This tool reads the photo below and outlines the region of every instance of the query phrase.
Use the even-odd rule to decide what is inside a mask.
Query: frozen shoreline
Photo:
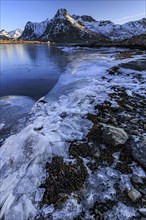
[[[116,59],[116,52],[114,55],[108,51],[108,54],[93,50],[87,52],[83,49],[80,54],[80,48],[71,50],[65,49],[69,54],[70,62],[65,73],[61,75],[60,79],[52,91],[42,99],[39,100],[34,106],[32,110],[32,115],[30,119],[30,123],[21,131],[17,134],[8,138],[3,145],[1,149],[1,171],[2,175],[1,182],[1,192],[2,190],[1,202],[2,210],[1,215],[4,215],[6,220],[11,220],[22,219],[34,219],[39,210],[39,203],[36,199],[36,196],[39,192],[38,188],[44,180],[46,176],[45,167],[46,162],[50,162],[53,156],[62,156],[68,160],[68,141],[81,140],[85,137],[92,125],[92,123],[83,117],[88,113],[94,113],[94,106],[108,100],[108,94],[112,92],[112,87],[118,84],[120,86],[126,88],[127,93],[132,94],[133,92],[141,94],[145,91],[140,89],[144,87],[144,85],[140,85],[129,76],[127,81],[126,75],[115,75],[117,76],[108,75],[106,71],[116,65],[144,57],[141,55],[135,56],[135,58],[131,58],[120,60]],[[58,219],[59,211],[58,215],[54,213],[54,219]],[[107,80],[102,79],[105,75],[109,79]],[[66,214],[68,216],[67,210],[64,211],[62,215]],[[113,102],[112,105],[117,107],[117,103]],[[74,216],[70,216],[69,219],[73,219],[76,215]],[[129,70],[124,70],[127,75]],[[77,206],[78,211],[82,208]],[[144,71],[140,74],[144,75]],[[70,199],[76,202],[71,197]],[[55,97],[54,101],[52,97]]]

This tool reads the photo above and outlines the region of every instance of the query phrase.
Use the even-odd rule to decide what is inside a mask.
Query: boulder
[[[133,188],[129,191],[128,196],[128,197],[134,202],[138,201],[142,196],[140,192],[134,188]]]
[[[112,145],[114,146],[121,145],[125,144],[128,139],[128,135],[126,133],[122,128],[118,128],[110,125],[102,124],[102,129],[101,127],[102,133],[102,139],[105,144]]]

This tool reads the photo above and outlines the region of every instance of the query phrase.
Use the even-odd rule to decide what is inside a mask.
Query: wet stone
[[[140,134],[138,130],[133,130],[132,129],[131,134],[139,136]]]
[[[143,179],[137,175],[135,174],[133,174],[131,179],[132,179],[133,182],[137,184],[137,183],[142,184],[143,184]]]
[[[123,63],[119,65],[120,67],[125,68],[131,69],[139,71],[143,71],[146,70],[145,60],[139,59],[140,60],[131,61],[127,63]]]
[[[133,119],[129,121],[132,122],[130,123],[137,124],[139,120],[137,119]]]
[[[134,188],[133,188],[129,191],[128,196],[128,197],[134,202],[138,201],[142,196],[140,192]]]
[[[108,70],[108,74],[113,75],[117,75],[121,74],[119,70],[119,67],[117,66],[115,66],[113,67]]]
[[[121,128],[119,128],[112,126],[104,124],[102,124],[102,138],[104,143],[107,144],[115,146],[118,145],[122,144],[121,145],[125,144],[128,139],[128,136],[125,131]]]
[[[146,169],[146,136],[142,136],[137,142],[133,142],[132,145],[132,154],[134,159],[139,163]]]

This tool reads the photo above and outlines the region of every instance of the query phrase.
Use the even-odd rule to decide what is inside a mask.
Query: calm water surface
[[[0,96],[14,95],[23,96],[28,96],[33,98],[37,100],[49,92],[54,86],[57,82],[60,75],[64,70],[66,65],[66,58],[65,54],[58,49],[54,47],[50,47],[49,45],[8,45],[0,45],[1,57],[1,63],[0,86]]]

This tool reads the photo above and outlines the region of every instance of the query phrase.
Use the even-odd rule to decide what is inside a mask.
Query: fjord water
[[[14,133],[14,127],[18,127],[17,126],[22,118],[26,117],[37,100],[48,93],[54,86],[57,82],[60,75],[64,70],[66,65],[66,58],[65,53],[58,49],[54,47],[50,47],[49,45],[37,44],[30,45],[18,44],[0,44],[1,58],[1,62],[0,85],[0,122],[1,140],[7,136],[10,132]],[[23,126],[25,126],[24,119],[22,122]]]
[[[64,69],[66,62],[66,60],[63,52],[54,47],[50,47],[49,45],[35,44],[31,45],[17,44],[5,45],[0,45],[1,53],[1,72],[0,81],[1,85],[0,96],[17,95],[22,96],[26,96],[31,97],[37,100],[43,96],[51,90],[54,86],[58,80],[59,76]]]

